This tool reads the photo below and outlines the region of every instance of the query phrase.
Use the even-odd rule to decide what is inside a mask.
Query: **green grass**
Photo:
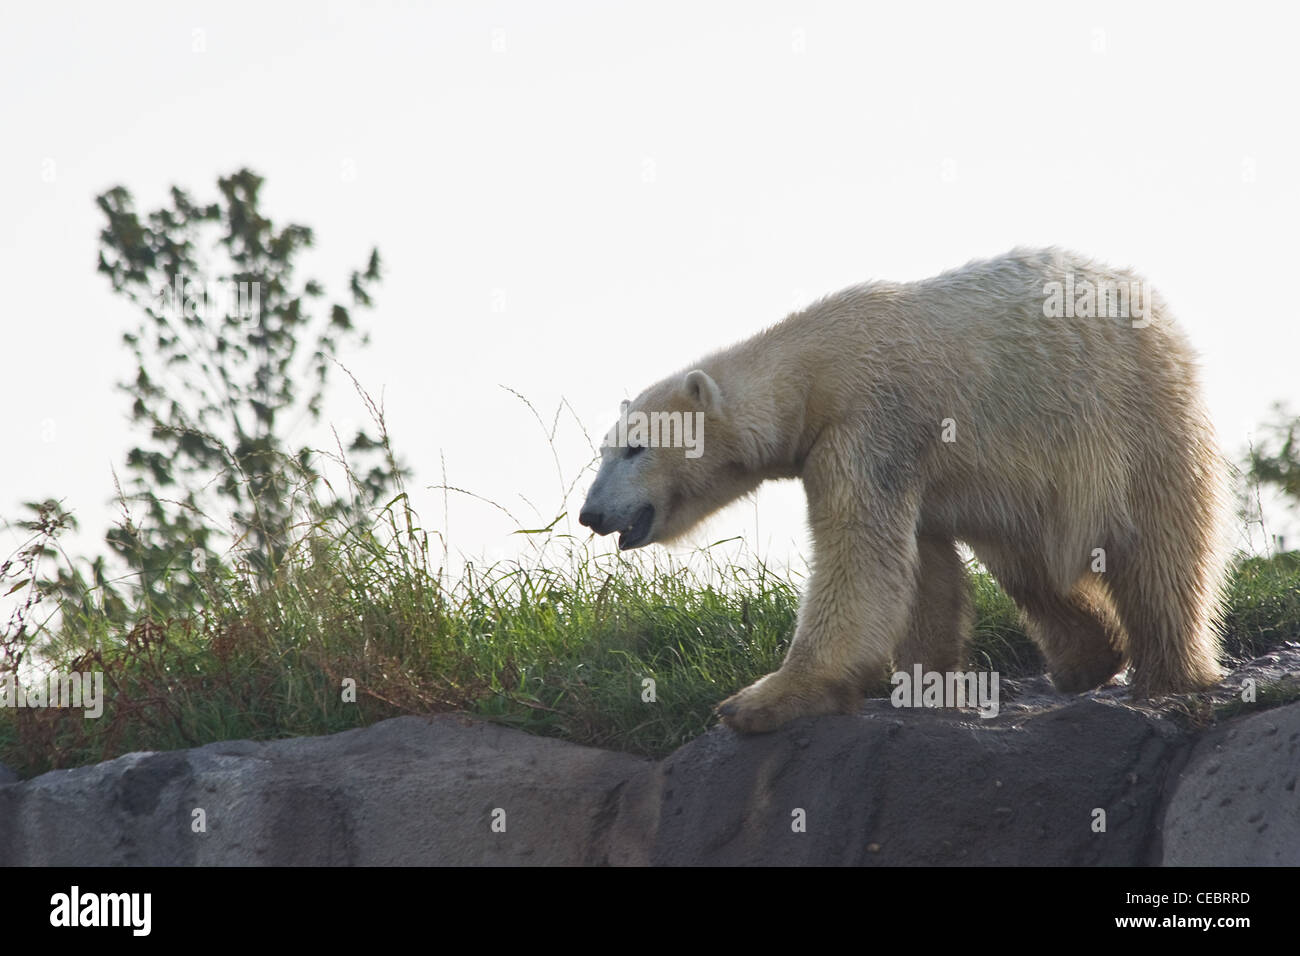
[[[1238,698],[1213,706],[1212,711],[1214,719],[1221,720],[1283,706],[1300,700],[1300,687],[1294,683],[1262,683],[1256,688],[1255,699],[1251,701],[1244,701]]]
[[[205,583],[209,604],[190,616],[160,619],[141,608],[130,627],[114,626],[89,600],[66,605],[58,630],[12,626],[0,643],[0,666],[38,648],[57,669],[105,672],[105,713],[96,721],[68,709],[0,709],[0,760],[25,775],[107,759],[134,750],[165,750],[230,739],[333,733],[397,715],[468,711],[535,733],[646,755],[665,755],[711,726],[713,708],[722,698],[778,666],[794,627],[801,582],[750,561],[741,567],[702,550],[685,563],[650,553],[593,556],[582,541],[550,532],[530,562],[474,567],[450,583],[430,560],[427,536],[400,497],[368,535],[318,526],[299,543],[272,582],[256,583],[226,568],[214,568]],[[1234,573],[1229,600],[1229,656],[1247,657],[1300,634],[1300,559],[1246,560]],[[1016,608],[987,575],[973,575],[977,620],[969,665],[1014,677],[1042,672],[1041,658],[1021,628]],[[356,681],[355,702],[343,699],[347,680]]]
[[[795,621],[796,584],[761,567],[720,566],[704,551],[688,564],[587,554],[585,544],[558,534],[549,536],[543,561],[468,568],[455,583],[447,583],[430,564],[426,538],[399,500],[371,535],[318,529],[302,541],[271,583],[260,585],[227,570],[214,571],[206,582],[209,606],[189,617],[159,618],[144,611],[130,628],[115,627],[87,601],[63,605],[63,626],[0,644],[0,652],[37,648],[58,671],[104,671],[106,712],[96,721],[68,709],[0,709],[0,760],[24,774],[97,761],[137,749],[172,749],[236,737],[257,739],[335,732],[400,714],[467,711],[535,732],[647,754],[663,754],[705,730],[718,699],[778,666]],[[355,681],[355,700],[344,700],[345,681]]]
[[[1300,640],[1300,551],[1292,551],[1269,558],[1250,557],[1237,565],[1229,582],[1224,619],[1225,650],[1232,660],[1249,660],[1286,640]]]
[[[1043,673],[1044,665],[1042,656],[1025,631],[1019,610],[1011,599],[986,572],[974,567],[971,574],[976,621],[966,664],[973,669],[998,672],[1001,677],[1018,678]]]

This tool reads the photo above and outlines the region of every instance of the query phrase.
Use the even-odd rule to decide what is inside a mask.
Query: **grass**
[[[664,755],[706,730],[719,700],[779,665],[794,626],[801,580],[754,563],[720,561],[709,548],[682,562],[642,551],[631,557],[592,554],[584,541],[549,531],[531,561],[467,568],[453,583],[431,564],[428,537],[399,495],[369,531],[320,525],[310,529],[270,581],[258,582],[220,565],[206,577],[207,606],[186,616],[161,617],[141,607],[128,627],[113,623],[91,600],[63,603],[58,626],[35,627],[32,612],[42,599],[21,559],[0,572],[1,590],[27,587],[26,613],[0,635],[0,671],[37,652],[58,671],[103,671],[106,709],[97,721],[68,709],[0,708],[0,760],[24,775],[104,760],[130,751],[184,748],[218,740],[326,734],[402,714],[466,711],[534,733],[651,756]],[[1250,658],[1283,641],[1300,639],[1300,555],[1243,561],[1234,571],[1228,602],[1226,655],[1234,659]],[[1042,672],[1041,657],[1024,633],[1015,606],[986,574],[973,574],[977,624],[969,665],[1014,677]]]
[[[1261,655],[1286,640],[1300,640],[1300,551],[1291,551],[1268,558],[1250,557],[1238,563],[1230,579],[1226,599],[1226,613],[1224,619],[1225,651],[1232,660],[1248,660]]]
[[[1255,699],[1251,701],[1244,701],[1238,698],[1225,703],[1215,705],[1212,710],[1213,718],[1217,720],[1224,720],[1233,717],[1286,705],[1300,700],[1300,686],[1290,683],[1261,683],[1256,689]]]
[[[719,697],[777,667],[795,622],[796,584],[761,567],[720,566],[705,552],[687,563],[588,555],[584,543],[556,534],[548,540],[545,561],[470,567],[452,584],[430,567],[426,538],[399,496],[372,533],[317,529],[296,547],[268,585],[220,568],[207,580],[208,606],[190,616],[165,618],[142,612],[130,628],[116,628],[90,601],[63,604],[61,627],[8,640],[10,661],[39,648],[46,663],[60,671],[103,671],[106,709],[97,721],[68,709],[0,708],[0,760],[24,775],[103,760],[133,750],[182,748],[216,740],[330,733],[400,714],[469,711],[533,732],[650,755],[667,752],[706,729]]]

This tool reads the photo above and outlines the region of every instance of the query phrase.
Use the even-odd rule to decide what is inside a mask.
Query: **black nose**
[[[590,528],[600,535],[606,532],[602,530],[604,523],[604,517],[602,513],[592,510],[582,510],[579,517],[580,524]]]

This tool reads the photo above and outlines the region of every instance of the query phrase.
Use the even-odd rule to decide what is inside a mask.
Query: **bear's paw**
[[[769,674],[719,704],[715,711],[726,726],[740,733],[749,734],[771,732],[796,718],[855,713],[861,699],[861,692],[836,681],[819,681],[789,675],[783,670]]]

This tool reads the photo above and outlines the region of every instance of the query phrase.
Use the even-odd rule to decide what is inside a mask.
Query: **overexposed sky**
[[[8,296],[2,325],[6,408],[0,419],[0,515],[14,517],[21,500],[59,496],[79,514],[90,551],[113,519],[111,471],[134,441],[117,381],[133,371],[120,337],[136,318],[95,271],[99,192],[122,183],[148,211],[177,183],[200,199],[214,197],[216,178],[247,165],[266,178],[262,208],[277,221],[311,225],[318,240],[307,271],[341,294],[348,273],[377,244],[387,271],[370,314],[371,348],[342,356],[366,388],[383,397],[396,446],[416,472],[410,488],[428,527],[443,527],[442,478],[509,507],[526,527],[550,522],[591,453],[567,412],[561,419],[554,454],[529,410],[501,385],[527,395],[547,420],[565,398],[598,441],[622,399],[713,348],[744,338],[822,294],[871,278],[914,279],[1019,245],[1060,244],[1143,272],[1166,297],[1203,355],[1208,396],[1226,449],[1235,453],[1278,398],[1300,410],[1294,277],[1300,254],[1300,139],[1294,10],[1284,4],[1081,4],[224,2],[4,4],[0,11],[0,279]],[[741,534],[773,560],[805,549],[802,491],[788,483],[714,518],[698,542]],[[448,509],[451,546],[467,555],[512,556],[526,547],[508,518],[479,500],[452,497]],[[341,381],[329,411],[342,430],[363,419],[360,406]],[[572,530],[587,481],[582,477],[569,503]],[[17,535],[0,531],[0,552],[8,553]]]

